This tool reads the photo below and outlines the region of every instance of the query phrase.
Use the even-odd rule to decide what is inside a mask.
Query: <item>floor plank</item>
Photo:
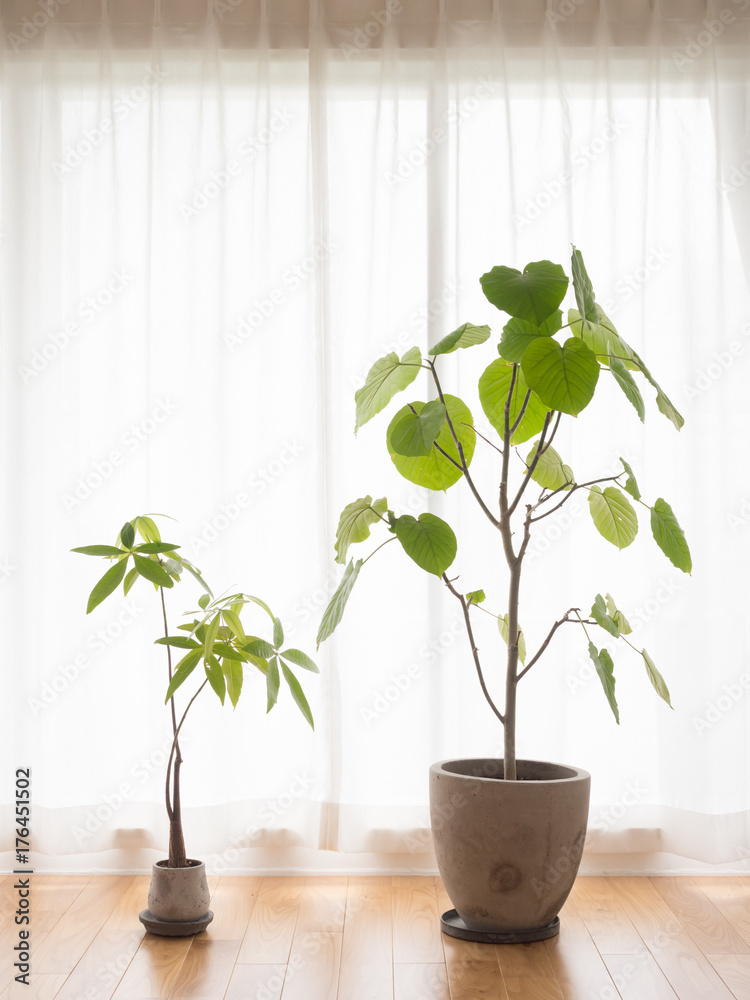
[[[723,954],[715,956],[709,956],[710,961],[726,985],[732,992],[736,1000],[747,1000],[750,996],[750,955],[745,953],[737,955],[729,955]]]
[[[644,943],[619,901],[617,892],[605,877],[588,876],[578,878],[574,885],[570,898],[576,907],[598,949],[601,954],[637,954],[643,951]]]
[[[609,879],[630,918],[676,994],[683,1000],[732,1000],[732,995],[710,963],[661,897],[647,877],[620,877]]]
[[[746,882],[741,878],[702,876],[695,877],[691,880],[697,887],[716,907],[746,944],[750,944],[750,882]]]
[[[34,955],[34,973],[70,973],[105,923],[132,882],[133,876],[98,876],[91,879],[36,949]]]
[[[263,998],[263,1000],[280,1000],[282,990],[286,973],[286,965],[243,965],[237,964],[234,969],[228,990],[224,1000],[248,1000],[248,998]]]
[[[677,1000],[677,996],[655,960],[649,953],[636,956],[627,954],[608,955],[602,956],[622,1000]],[[687,996],[679,998],[679,1000],[688,1000]]]
[[[394,969],[394,992],[395,1000],[451,1000],[445,964],[420,963],[422,964],[395,964]]]
[[[243,940],[237,961],[242,964],[287,964],[295,928],[304,892],[305,879],[301,877],[274,877],[264,878]]]
[[[392,881],[390,877],[375,877],[359,878],[351,877],[348,885],[342,947],[338,1000],[393,1000]]]
[[[565,1000],[577,1000],[582,997],[616,996],[610,974],[575,904],[569,899],[561,919],[560,933],[555,937],[545,941],[545,947],[554,973]]]
[[[509,1000],[565,1000],[558,982],[544,942],[536,942],[531,944],[517,945],[496,945],[496,952]]]
[[[434,878],[418,876],[394,877],[393,884],[393,939],[394,961],[399,964],[444,963],[444,954],[442,946]]]
[[[55,1000],[79,1000],[84,997],[88,1000],[110,1000],[115,989],[125,974],[143,939],[144,933],[142,926],[138,924],[138,929],[123,930],[113,929],[107,923],[99,932],[65,981],[63,986],[55,996]]]
[[[730,923],[692,880],[674,877],[656,877],[649,880],[704,954],[709,955],[750,953],[750,946],[738,933]]]
[[[138,950],[113,995],[114,1000],[159,1000],[170,995],[171,990],[193,942],[193,938],[172,938],[156,936],[148,933],[144,937]]]
[[[281,996],[281,1000],[337,1000],[342,942],[342,932],[319,932],[302,930],[295,934],[289,959],[287,974]]]
[[[451,1000],[507,1000],[508,995],[497,960],[470,961],[454,961],[447,962],[447,968]]]

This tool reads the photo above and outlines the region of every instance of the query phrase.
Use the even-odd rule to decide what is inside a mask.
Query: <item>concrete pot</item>
[[[189,859],[187,868],[169,868],[167,860],[157,862],[153,866],[148,898],[148,909],[141,912],[139,919],[150,932],[165,936],[189,936],[201,931],[213,920],[213,913],[209,908],[210,896],[204,863]]]
[[[437,762],[430,769],[431,824],[438,866],[448,894],[456,909],[443,916],[443,930],[453,936],[504,943],[545,939],[559,932],[558,914],[571,889],[578,870],[586,834],[591,776],[583,770],[558,764],[533,761],[517,761],[518,781],[504,781],[502,760],[480,758]]]

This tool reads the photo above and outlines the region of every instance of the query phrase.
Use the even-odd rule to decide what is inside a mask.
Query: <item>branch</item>
[[[556,421],[553,429],[549,439],[544,446],[539,450],[540,455],[545,453],[548,448],[550,447],[559,427],[562,415],[562,411],[558,411]]]
[[[519,674],[517,679],[520,680],[531,668],[535,664],[546,649],[555,633],[560,626],[573,620],[569,618],[569,615],[580,610],[577,608],[570,608],[560,620],[556,621],[546,638],[536,653]],[[576,625],[579,622],[575,621]]]
[[[526,411],[530,398],[532,390],[528,389],[517,418],[510,429],[511,437],[520,424]]]
[[[546,415],[542,429],[538,445],[536,449],[534,457],[531,463],[527,468],[523,481],[508,511],[508,517],[512,516],[513,513],[517,507],[526,488],[531,480],[532,475],[544,450],[545,437],[553,411],[549,411]],[[557,424],[553,431],[553,435],[557,428]]]
[[[464,595],[459,593],[453,586],[446,573],[442,573],[442,578],[451,593],[459,600],[461,604],[468,635],[477,672],[482,691],[490,707],[501,723],[505,724],[505,718],[496,706],[490,695],[485,683],[477,648],[475,642],[470,620],[469,608]]]
[[[573,485],[561,502],[545,513],[531,519],[532,522],[536,522],[548,516],[558,510],[568,501],[575,491],[584,488],[603,482],[617,481],[623,473],[621,473],[616,476],[603,477],[586,483]],[[537,504],[531,509],[535,509],[539,504],[547,501],[557,492],[561,489],[565,489],[565,487],[561,487]]]
[[[206,678],[190,700],[186,708],[176,729],[172,745],[168,762],[166,783],[167,797],[169,794],[169,783],[171,768],[176,746],[178,746],[178,736],[190,708],[200,693],[208,682],[208,678]],[[172,815],[170,812],[169,817],[172,821]]]
[[[470,427],[475,433],[478,436],[494,449],[502,456],[503,452],[501,448],[500,448],[491,441],[480,432],[471,424],[464,422],[464,426]]]
[[[177,725],[174,699],[173,696],[170,700],[173,734],[173,748],[176,748],[177,758],[180,759],[180,752],[179,743],[176,742],[177,738]],[[169,784],[171,768],[171,763],[167,770],[166,801],[166,807],[169,819],[172,820],[174,812],[169,795]],[[164,589],[160,587],[160,593],[165,634],[165,638],[169,636],[168,626],[164,594]],[[171,683],[173,675],[171,656],[171,648],[167,645],[167,650],[169,681]]]
[[[478,491],[469,472],[462,445],[458,437],[447,408],[440,383],[434,366],[434,362],[430,362],[432,374],[440,400],[444,407],[449,428],[458,452],[460,460],[460,468],[472,492],[480,507],[495,528],[499,527],[499,523],[487,506]],[[444,451],[435,445],[442,454],[449,458]]]

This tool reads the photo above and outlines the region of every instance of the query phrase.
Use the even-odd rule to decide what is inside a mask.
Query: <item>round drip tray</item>
[[[191,936],[203,932],[213,919],[213,913],[210,909],[202,918],[186,921],[167,921],[154,916],[148,908],[139,914],[139,920],[150,933],[162,936]]]
[[[515,931],[489,931],[473,930],[468,928],[455,909],[450,909],[441,916],[441,929],[447,935],[464,940],[492,944],[508,944],[525,943],[547,939],[559,935],[560,921],[558,916],[548,925],[544,927]]]

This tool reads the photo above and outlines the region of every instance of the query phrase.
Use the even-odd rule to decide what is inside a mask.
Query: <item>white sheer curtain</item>
[[[145,583],[85,616],[86,597],[102,567],[67,550],[107,540],[134,514],[163,510],[180,522],[165,529],[216,586],[259,593],[278,611],[294,644],[312,651],[319,618],[338,578],[332,558],[337,512],[357,495],[386,495],[397,509],[440,512],[459,531],[458,571],[503,611],[503,564],[482,559],[492,544],[460,484],[444,497],[411,487],[392,470],[384,445],[387,414],[354,435],[353,393],[377,356],[430,344],[463,321],[503,325],[480,291],[477,277],[492,266],[549,258],[567,266],[571,241],[584,253],[599,300],[686,414],[680,435],[650,406],[643,429],[626,403],[594,406],[559,432],[559,450],[581,478],[604,474],[619,454],[632,462],[647,497],[665,496],[687,531],[695,559],[692,578],[677,573],[646,536],[619,554],[594,533],[583,502],[546,523],[531,550],[522,625],[535,648],[560,612],[610,589],[669,682],[676,711],[658,702],[634,653],[615,659],[622,725],[615,726],[578,634],[560,635],[521,690],[519,755],[570,762],[593,772],[592,817],[584,871],[744,871],[750,850],[750,672],[746,618],[750,548],[750,475],[745,461],[750,347],[748,211],[748,4],[637,4],[392,1],[386,3],[152,3],[19,0],[3,4],[0,166],[3,481],[0,602],[3,618],[3,859],[11,867],[12,774],[31,766],[34,862],[39,870],[142,870],[164,854],[163,766],[169,734],[158,604]],[[187,848],[217,871],[431,870],[426,768],[436,758],[500,753],[501,736],[479,693],[456,608],[438,586],[388,548],[362,574],[341,629],[319,654],[322,677],[305,679],[317,724],[313,736],[287,697],[266,717],[262,677],[251,678],[236,713],[206,694],[186,726],[183,773]],[[444,382],[466,400],[482,427],[475,379],[495,354],[491,345],[446,358]],[[186,583],[168,597],[172,626],[197,597]],[[484,650],[498,649],[490,681],[499,692],[501,652],[491,628],[479,637]],[[477,477],[491,491],[493,455],[478,450]]]

